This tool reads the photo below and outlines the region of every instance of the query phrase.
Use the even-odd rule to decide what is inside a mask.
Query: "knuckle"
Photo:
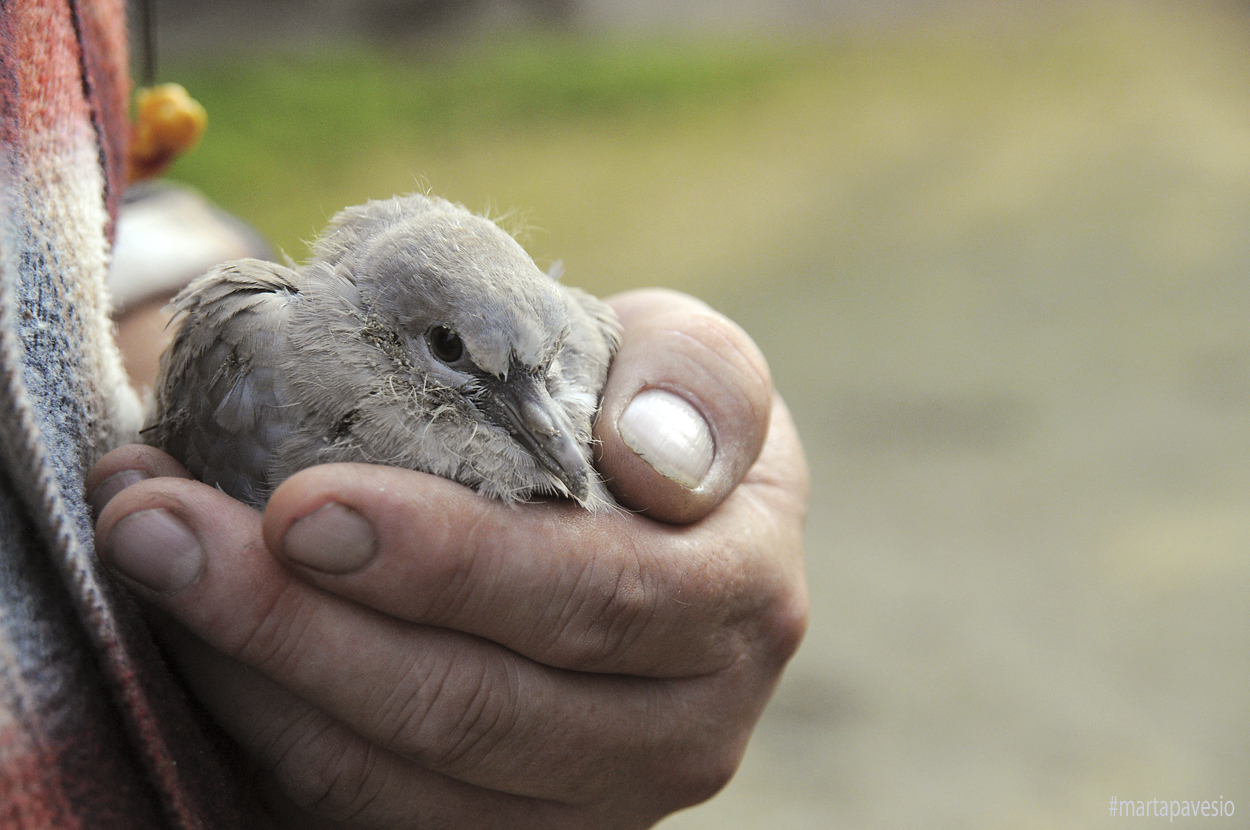
[[[688,754],[683,762],[666,768],[662,779],[656,782],[657,791],[664,793],[665,808],[671,811],[688,807],[707,801],[714,796],[726,786],[735,774],[741,762],[745,747],[745,737],[740,744],[732,742],[728,745],[704,745],[703,751]]]
[[[610,563],[597,558],[580,571],[568,594],[565,611],[556,630],[558,659],[561,665],[574,670],[591,671],[620,660],[634,648],[655,619],[657,611],[656,592],[649,583],[639,550],[633,549],[632,554],[613,557]]]
[[[389,736],[389,745],[405,755],[433,768],[452,771],[475,765],[507,739],[519,721],[516,672],[505,659],[497,663],[456,661],[453,656],[434,667],[413,665],[410,680],[395,687],[409,690],[382,706],[380,733]]]
[[[740,632],[739,646],[743,656],[756,655],[778,671],[795,653],[806,633],[810,610],[803,558],[802,521],[783,515],[753,493],[747,501],[754,508],[746,513],[744,523],[731,527],[736,538],[751,540],[733,547],[737,552],[721,564],[726,582],[733,581],[728,574],[737,574],[738,594],[726,598],[726,624]],[[752,535],[750,527],[765,529]]]
[[[379,753],[368,743],[352,735],[324,714],[316,713],[310,717],[293,723],[279,740],[280,748],[269,766],[271,775],[294,806],[340,821],[346,821],[358,815],[372,803],[384,785],[385,773],[381,766]]]
[[[791,567],[781,580],[779,588],[762,616],[763,638],[782,665],[797,651],[806,633],[810,614],[810,602],[802,560],[802,538],[784,547],[798,552],[798,557],[791,560]]]
[[[312,621],[312,609],[299,600],[299,592],[292,583],[287,583],[253,614],[233,622],[234,631],[224,649],[226,654],[270,676],[287,674],[292,663],[298,659]]]
[[[778,603],[765,617],[765,634],[767,641],[773,645],[772,651],[784,662],[794,655],[805,636],[809,618],[809,607],[806,591],[800,591],[787,602]]]
[[[718,757],[703,765],[678,780],[683,786],[680,794],[685,806],[701,803],[715,796],[729,783],[739,766],[740,758],[723,753]]]
[[[488,511],[476,511],[470,515],[467,523],[455,521],[451,516],[444,516],[431,533],[424,552],[426,560],[422,575],[425,585],[423,593],[429,597],[427,606],[422,610],[431,622],[447,623],[462,619],[471,614],[471,608],[476,598],[475,591],[482,577],[478,567],[494,548],[502,531]]]

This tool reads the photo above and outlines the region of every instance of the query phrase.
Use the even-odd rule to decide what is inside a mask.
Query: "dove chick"
[[[219,265],[184,289],[173,301],[184,315],[171,346],[163,356],[155,390],[155,410],[142,434],[145,441],[176,456],[200,479],[253,506],[262,506],[285,477],[314,464],[351,461],[406,467],[454,479],[488,496],[513,501],[545,494],[567,495],[592,511],[612,503],[592,465],[591,428],[611,358],[619,345],[620,327],[612,311],[601,301],[542,272],[518,243],[491,221],[441,199],[409,194],[349,208],[339,213],[313,247],[311,260],[299,268],[246,259]]]

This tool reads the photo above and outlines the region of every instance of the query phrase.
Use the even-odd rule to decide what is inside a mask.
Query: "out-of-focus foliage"
[[[805,53],[768,43],[618,42],[535,35],[507,42],[490,42],[463,48],[428,46],[423,50],[354,46],[329,51],[235,56],[219,62],[176,66],[170,71],[210,112],[210,131],[199,150],[178,163],[171,176],[201,187],[212,197],[250,220],[294,254],[301,253],[312,213],[331,213],[343,205],[332,202],[339,192],[351,201],[363,168],[385,154],[401,190],[424,187],[430,161],[509,135],[588,124],[595,128],[686,121],[758,94],[793,72]],[[289,235],[294,224],[302,225],[297,238]]]

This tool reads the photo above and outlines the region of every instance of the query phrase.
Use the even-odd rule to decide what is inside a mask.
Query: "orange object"
[[[135,118],[132,128],[129,159],[130,163],[129,180],[133,182],[154,177],[164,170],[176,158],[196,145],[207,127],[207,114],[203,106],[189,96],[183,87],[175,83],[165,83],[150,88],[138,89],[135,98]]]

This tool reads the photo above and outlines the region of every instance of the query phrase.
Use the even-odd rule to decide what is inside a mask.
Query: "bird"
[[[561,283],[559,265],[544,273],[516,240],[492,220],[438,197],[408,193],[339,211],[313,245],[304,265],[245,259],[219,264],[186,286],[173,300],[179,327],[161,360],[153,396],[154,409],[141,432],[142,440],[178,458],[194,476],[245,503],[261,509],[280,483],[303,468],[329,462],[364,462],[408,468],[452,479],[490,498],[516,503],[543,496],[568,497],[592,512],[615,504],[593,465],[592,427],[611,360],[621,344],[621,326],[610,306],[592,295]]]

